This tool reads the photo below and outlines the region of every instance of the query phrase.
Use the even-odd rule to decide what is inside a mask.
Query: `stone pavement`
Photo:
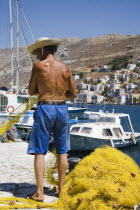
[[[34,156],[26,154],[28,144],[25,142],[20,142],[18,143],[0,143],[0,172],[1,170],[0,177],[0,197],[10,197],[14,196],[24,198],[29,194],[35,192],[35,187],[34,168],[33,170],[34,162]],[[47,203],[52,203],[58,200],[55,193],[52,190],[53,186],[47,183],[47,182],[44,177],[44,189],[45,197],[44,202]],[[46,162],[53,158],[53,155],[49,152],[45,157]]]

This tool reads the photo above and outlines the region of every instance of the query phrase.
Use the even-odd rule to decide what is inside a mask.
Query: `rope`
[[[21,6],[20,2],[19,1],[19,5],[24,18],[29,30],[31,35],[33,39],[34,42],[35,40],[34,36],[31,30],[31,27],[30,27],[24,12],[22,7]]]

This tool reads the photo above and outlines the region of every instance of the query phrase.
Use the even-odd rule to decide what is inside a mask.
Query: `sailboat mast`
[[[13,90],[14,78],[14,74],[13,76],[14,72],[13,68],[14,70],[13,65],[13,29],[12,14],[12,7],[11,0],[9,0],[9,5],[10,19],[10,36],[11,50],[11,86]]]
[[[17,90],[17,94],[19,94],[19,19],[18,21],[19,17],[17,16],[19,16],[18,12],[19,6],[18,8],[19,4],[18,0],[16,0],[16,82]]]

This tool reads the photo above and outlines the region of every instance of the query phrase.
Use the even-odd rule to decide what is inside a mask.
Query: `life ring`
[[[12,113],[14,111],[14,107],[12,106],[8,106],[7,109],[8,112]]]

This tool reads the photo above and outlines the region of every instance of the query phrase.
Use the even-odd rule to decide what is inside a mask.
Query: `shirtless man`
[[[68,109],[65,100],[68,98],[77,98],[77,93],[70,69],[64,64],[55,58],[54,55],[57,49],[57,45],[61,42],[56,39],[41,38],[27,49],[32,55],[36,55],[40,62],[36,62],[33,66],[31,78],[29,84],[29,93],[31,96],[39,93],[38,101],[38,105],[34,117],[34,123],[29,144],[27,153],[35,155],[34,163],[34,167],[37,187],[36,192],[29,198],[39,201],[44,201],[43,180],[45,165],[44,155],[47,153],[49,141],[51,133],[53,133],[54,137],[54,143],[58,157],[58,175],[59,179],[58,190],[60,194],[64,185],[65,178],[67,167],[67,151],[70,150],[70,139],[68,115]]]

